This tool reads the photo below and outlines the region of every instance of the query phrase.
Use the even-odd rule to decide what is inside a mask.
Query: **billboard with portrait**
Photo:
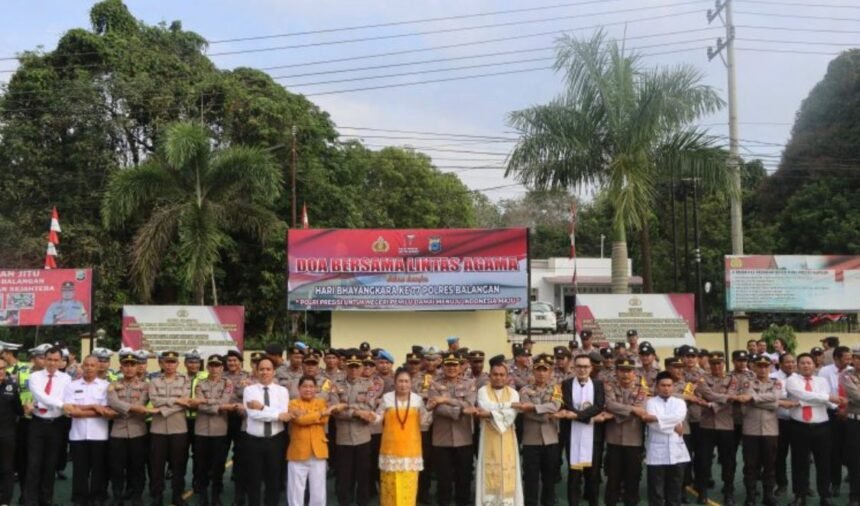
[[[0,270],[0,326],[43,326],[66,325],[85,325],[91,322],[92,269],[39,269],[37,270]]]

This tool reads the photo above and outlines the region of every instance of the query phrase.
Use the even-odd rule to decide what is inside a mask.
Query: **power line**
[[[837,56],[841,53],[835,52],[807,51],[799,50],[791,50],[769,49],[760,48],[738,47],[737,51],[756,52],[779,53],[786,54],[790,54],[799,55],[797,54],[814,55]]]
[[[781,27],[757,25],[735,25],[736,28],[757,29],[764,30],[785,31],[819,33],[830,33],[853,34],[860,34],[860,30],[850,30],[828,29],[807,28],[799,27]]]
[[[517,140],[517,138],[494,136],[486,136],[470,134],[445,132],[447,133],[422,131],[406,130],[385,129],[369,127],[343,126],[338,125],[337,129],[361,130],[382,132],[403,133],[424,135],[451,136],[470,138],[506,140]]]
[[[555,57],[552,56],[543,58],[533,58],[487,63],[437,69],[433,69],[387,74],[358,77],[324,81],[300,83],[289,83],[284,86],[297,87],[313,86],[349,82],[406,76],[440,72],[444,72],[470,69],[504,65],[510,65],[548,61],[554,61]],[[664,47],[679,44],[684,44],[705,42],[711,39],[697,39],[682,41],[630,48],[632,50],[637,50],[658,47]],[[701,49],[698,46],[694,49]]]
[[[773,5],[781,7],[812,7],[836,9],[842,8],[847,9],[860,9],[860,5],[847,5],[825,4],[814,4],[776,1],[760,0],[743,0],[743,3],[761,4],[768,5]]]
[[[516,35],[438,46],[434,48],[422,48],[381,53],[375,55],[350,57],[261,68],[261,70],[270,70],[315,64],[342,62],[384,56],[390,56],[439,49],[444,49],[523,39],[551,35],[580,30],[597,29],[608,26],[618,26],[696,14],[699,10],[690,10],[651,16],[639,17],[633,20],[604,23],[581,27],[559,29],[534,33]],[[375,40],[382,40],[377,38],[357,38],[315,43],[311,45],[281,46],[274,48],[261,48],[242,50],[226,53],[212,53],[205,56],[209,57],[290,49]],[[413,32],[409,34],[397,34],[393,36],[399,37],[431,34],[437,32]],[[691,0],[675,4],[668,4],[663,7],[701,3],[701,0]],[[93,52],[85,52],[73,53],[62,53],[63,56],[81,56],[97,54]],[[0,61],[18,60],[17,56],[0,58]],[[601,13],[568,16],[571,17],[587,17],[601,14]],[[651,6],[646,8],[635,8],[634,11],[652,9]],[[460,30],[471,29],[482,29],[473,27],[461,27]],[[618,13],[621,11],[603,12],[602,14]],[[565,17],[555,17],[554,21]]]
[[[831,46],[860,47],[860,43],[846,43],[834,42],[812,41],[782,40],[749,38],[738,38],[735,40],[746,42],[772,43],[781,44],[813,45]]]
[[[276,51],[345,44],[395,39],[399,38],[477,30],[541,23],[553,22],[561,20],[629,13],[649,10],[653,10],[653,6],[638,7],[593,13],[586,13],[529,20],[523,20],[464,27],[456,27],[399,34],[393,34],[340,40],[315,42],[300,44],[247,49],[207,54],[211,57]],[[702,0],[686,0],[688,1],[662,5],[666,8],[702,3]],[[675,15],[683,15],[681,12]]]
[[[843,22],[852,22],[856,23],[860,22],[860,19],[857,19],[822,16],[795,14],[784,14],[760,12],[738,11],[735,13],[746,15],[772,17],[779,18],[802,19],[821,20]]]
[[[514,9],[459,15],[400,21],[363,25],[340,27],[299,32],[242,37],[209,41],[209,45],[271,39],[347,31],[351,31],[374,28],[378,28],[444,21],[517,13],[557,9],[566,7],[581,6],[593,4],[604,4],[610,1],[619,1],[617,0],[590,0],[588,1],[567,3],[535,7]]]

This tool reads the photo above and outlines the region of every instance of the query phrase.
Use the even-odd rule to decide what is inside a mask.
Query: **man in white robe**
[[[476,505],[487,506],[520,506],[524,505],[521,481],[521,473],[518,444],[514,425],[519,404],[519,395],[515,389],[507,385],[508,371],[503,355],[499,355],[490,360],[490,383],[477,391],[477,410],[476,415],[481,421],[481,425],[476,472]]]
[[[642,420],[648,424],[646,447],[646,458],[649,506],[680,506],[682,497],[682,486],[685,468],[690,463],[690,457],[683,439],[684,428],[683,424],[687,414],[686,402],[673,396],[674,382],[670,374],[664,371],[657,375],[657,396],[650,398],[646,405],[646,415]]]

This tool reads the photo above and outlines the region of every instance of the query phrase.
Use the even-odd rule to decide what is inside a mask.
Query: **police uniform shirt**
[[[53,303],[49,306],[45,313],[43,320],[43,325],[52,325],[64,323],[67,324],[74,324],[87,323],[88,318],[86,308],[80,301],[74,300],[61,300]]]
[[[3,382],[0,382],[0,435],[9,436],[15,434],[15,428],[18,417],[23,416],[23,409],[17,384],[13,381],[11,377],[7,376]]]
[[[697,390],[700,397],[712,405],[702,408],[701,427],[705,429],[726,430],[734,430],[734,417],[732,407],[728,400],[728,396],[737,394],[739,386],[736,378],[732,375],[728,375],[722,378],[718,378],[709,374],[704,377]]]
[[[422,399],[426,405],[430,388],[434,380],[434,374],[424,372],[420,372],[412,377],[412,391],[422,397]]]
[[[735,370],[731,371],[730,375],[735,378],[737,386],[737,391],[740,392],[745,384],[755,379],[756,378],[755,373],[748,369],[741,371]],[[735,426],[739,426],[743,425],[743,415],[741,403],[733,403],[732,408],[733,418]]]
[[[228,379],[223,377],[216,381],[209,378],[196,383],[194,399],[206,401],[197,406],[197,415],[194,427],[194,435],[201,436],[219,437],[227,435],[227,413],[219,410],[221,405],[230,404],[233,399],[233,383]]]
[[[649,369],[645,369],[642,367],[636,367],[636,380],[642,387],[646,389],[646,396],[652,396],[656,395],[656,379],[659,372],[658,368],[652,365]]]
[[[513,364],[509,374],[513,381],[513,386],[518,390],[529,384],[533,383],[534,380],[531,371],[528,367],[520,367],[515,364]]]
[[[605,440],[607,444],[623,446],[643,446],[643,424],[640,418],[631,414],[632,407],[645,407],[648,396],[645,387],[635,381],[630,387],[624,388],[618,383],[605,385],[606,402],[605,407],[608,412],[612,414],[614,418],[605,423]]]
[[[848,417],[853,420],[860,420],[860,371],[853,370],[845,372],[841,375],[840,383],[848,400],[848,404],[846,410]]]
[[[782,384],[777,380],[769,378],[761,382],[757,378],[744,384],[741,390],[741,394],[747,394],[752,396],[752,401],[742,404],[743,420],[743,436],[779,436],[779,430],[777,414],[778,402],[782,394]]]
[[[476,389],[479,389],[485,385],[489,384],[489,376],[487,372],[481,372],[478,377],[472,377],[473,382],[474,381]]]
[[[149,395],[152,405],[160,411],[152,416],[150,432],[154,434],[178,434],[187,433],[185,407],[175,404],[176,399],[191,397],[191,382],[185,375],[176,375],[170,381],[163,376],[154,378],[149,384]]]
[[[476,402],[477,390],[473,381],[463,379],[458,377],[452,380],[435,381],[431,386],[429,394],[430,399],[438,397],[447,397],[452,404],[441,404],[434,407],[434,422],[432,428],[432,445],[438,447],[461,447],[473,444],[472,436],[473,420],[471,416],[464,416],[462,412],[464,408],[474,406]]]
[[[278,384],[288,389],[291,383],[296,382],[303,376],[303,370],[300,366],[298,369],[292,369],[286,362],[276,368],[275,375],[275,379]]]
[[[230,403],[242,403],[242,395],[245,387],[250,384],[249,379],[249,374],[245,371],[241,370],[235,373],[224,372],[223,377],[230,381],[233,389],[233,396]]]
[[[704,370],[698,367],[691,369],[684,368],[684,391],[689,392],[689,395],[694,395],[705,374]],[[699,423],[701,419],[702,406],[694,403],[688,403],[688,423]]]
[[[530,445],[543,446],[559,443],[559,429],[558,420],[550,416],[558,411],[563,403],[560,384],[547,384],[541,387],[534,385],[528,385],[519,392],[521,403],[529,403],[534,404],[536,410],[523,413],[523,420],[522,445]]]
[[[351,382],[347,379],[335,385],[336,390],[332,397],[338,403],[345,403],[348,408],[335,414],[336,424],[336,445],[355,446],[370,442],[371,434],[369,423],[364,420],[354,416],[355,411],[375,411],[375,400],[373,396],[374,391],[372,383],[367,378],[359,377]]]
[[[826,379],[831,389],[831,394],[835,396],[839,394],[840,376],[843,372],[853,370],[853,366],[848,366],[840,371],[834,363],[823,367],[818,371],[817,375]]]
[[[560,385],[564,381],[574,376],[574,374],[569,368],[565,369],[559,369],[558,367],[554,367],[552,371],[552,378],[553,382]]]
[[[325,369],[321,371],[321,374],[331,382],[336,383],[340,381],[345,380],[345,372],[339,369],[333,371],[329,371]]]
[[[130,413],[131,406],[146,406],[149,402],[149,384],[136,377],[130,380],[121,379],[109,385],[107,396],[109,406],[120,415],[113,419],[110,436],[114,438],[128,439],[145,436],[148,432],[145,420],[146,415]]]
[[[315,397],[325,400],[329,404],[333,404],[331,395],[332,393],[334,383],[323,374],[319,373],[315,378],[316,382],[317,393]],[[298,381],[294,382],[291,382],[288,389],[291,399],[300,399],[299,385],[300,386]]]
[[[246,431],[252,437],[266,437],[266,423],[270,423],[272,437],[284,431],[284,423],[278,419],[280,414],[288,411],[289,403],[289,394],[287,389],[274,382],[268,385],[258,383],[247,386],[243,393],[243,404],[246,408]],[[257,401],[265,406],[259,410],[247,408],[247,404],[252,401]],[[269,404],[265,405],[266,392],[264,388],[268,390]]]
[[[43,369],[30,374],[28,382],[28,388],[34,399],[34,408],[33,415],[38,417],[48,419],[54,419],[64,415],[63,409],[65,388],[71,382],[71,378],[66,374],[60,371],[56,371],[50,379],[51,387],[50,393],[46,393],[46,388],[49,382],[49,375],[47,370]]]
[[[64,394],[64,403],[82,406],[97,405],[108,406],[107,394],[109,383],[103,379],[95,378],[91,382],[87,382],[82,378],[71,382],[66,386]],[[69,441],[106,441],[109,435],[108,420],[101,417],[77,417],[72,419],[71,428],[69,435]]]
[[[770,374],[770,378],[774,379],[779,381],[781,387],[780,400],[787,399],[786,382],[788,377],[782,369],[778,369]],[[777,416],[779,419],[786,420],[790,419],[789,409],[781,407],[778,407],[777,412]]]

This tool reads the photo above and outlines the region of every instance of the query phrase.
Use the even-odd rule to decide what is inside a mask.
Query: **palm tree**
[[[282,175],[267,153],[258,148],[235,146],[215,152],[207,130],[202,126],[191,123],[176,123],[167,128],[162,143],[150,159],[136,167],[118,170],[109,181],[102,205],[103,221],[108,228],[117,228],[132,222],[143,222],[136,232],[131,249],[131,275],[135,289],[145,302],[149,300],[165,254],[174,247],[179,263],[180,281],[193,295],[197,304],[203,304],[205,282],[211,276],[214,299],[217,303],[214,280],[214,269],[220,258],[221,251],[234,245],[230,233],[244,232],[262,241],[284,224],[269,208],[280,194]]]
[[[520,134],[520,139],[508,159],[506,175],[514,175],[519,181],[537,188],[566,188],[593,187],[605,191],[613,210],[612,239],[612,293],[628,292],[627,251],[626,231],[642,229],[651,213],[658,183],[672,166],[676,176],[695,167],[700,169],[700,175],[715,179],[727,180],[723,151],[713,145],[713,140],[689,124],[703,115],[717,110],[724,104],[712,87],[701,84],[701,74],[691,66],[645,69],[638,54],[625,52],[617,41],[607,41],[602,31],[587,40],[578,40],[565,36],[557,40],[555,70],[564,73],[566,90],[551,102],[511,113],[508,121]]]

